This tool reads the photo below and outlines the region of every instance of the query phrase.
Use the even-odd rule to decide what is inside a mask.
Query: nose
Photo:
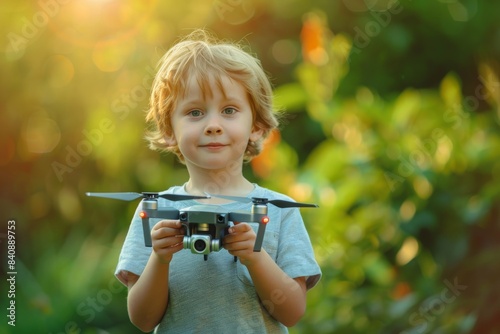
[[[205,129],[205,134],[208,135],[215,135],[222,134],[222,129],[219,125],[213,124],[215,125],[207,125],[207,127]]]
[[[204,130],[205,135],[219,135],[223,133],[223,130],[217,117],[212,116],[207,118],[207,123]]]

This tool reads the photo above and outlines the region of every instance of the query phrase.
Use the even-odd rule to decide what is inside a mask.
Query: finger
[[[156,225],[152,228],[154,229],[167,228],[173,228],[177,229],[181,227],[181,224],[179,220],[162,220],[155,224]]]
[[[153,241],[157,240],[174,238],[175,240],[182,239],[184,236],[185,232],[183,229],[179,228],[180,229],[173,228],[161,227],[161,228],[154,230],[151,231],[151,237]]]
[[[241,247],[239,246],[235,246],[233,245],[240,244],[241,244],[249,242],[253,244],[255,242],[255,238],[251,235],[244,233],[236,233],[234,234],[226,235],[223,240],[224,249],[225,248],[230,249],[227,247]]]
[[[242,252],[243,253],[249,252],[253,252],[253,243],[249,240],[245,241],[232,243],[224,246],[227,251],[231,254],[236,256],[240,256]]]
[[[182,224],[178,221],[171,221],[165,220],[157,223],[153,228],[151,232],[152,233],[158,233],[158,237],[163,237],[175,235],[185,235],[185,231],[183,227],[182,229]]]
[[[250,225],[246,223],[235,223],[235,225],[230,228],[229,229],[229,233],[242,233],[250,231],[252,229]]]
[[[183,238],[184,236],[184,231],[181,229],[163,228],[159,228],[161,229],[153,230],[151,233],[151,237],[154,239],[175,238]]]
[[[183,249],[184,248],[183,243],[182,241],[178,243],[171,246],[170,247],[171,251],[174,253],[179,251]]]
[[[159,249],[171,248],[176,247],[180,245],[183,245],[183,237],[185,237],[181,235],[179,236],[171,236],[163,238],[153,238],[153,247]]]

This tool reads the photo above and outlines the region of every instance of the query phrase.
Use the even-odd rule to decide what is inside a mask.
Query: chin
[[[191,163],[199,168],[216,171],[226,169],[231,169],[232,164],[228,163],[226,159],[220,159],[214,158],[212,159],[205,159],[202,161],[191,161]]]
[[[241,174],[241,166],[243,161],[244,155],[213,154],[209,155],[206,155],[202,157],[198,155],[195,159],[190,159],[185,156],[185,160],[191,164],[199,168],[216,171],[220,170],[224,170],[228,173],[239,171]]]

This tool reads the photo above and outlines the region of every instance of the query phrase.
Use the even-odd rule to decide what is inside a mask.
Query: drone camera
[[[210,235],[194,235],[190,236],[184,236],[183,243],[183,249],[191,249],[191,252],[195,254],[204,254],[208,255],[211,251],[219,251],[221,248],[220,240],[216,239],[212,239]]]
[[[203,239],[198,239],[194,241],[193,245],[192,245],[195,251],[203,253],[207,248],[208,247],[208,243]]]

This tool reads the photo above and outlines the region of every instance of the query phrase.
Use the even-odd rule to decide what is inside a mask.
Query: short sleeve
[[[300,212],[296,207],[291,209],[281,209],[281,223],[279,235],[279,242],[277,258],[277,263],[287,275],[293,278],[300,277],[306,277],[306,287],[309,289],[315,286],[321,277],[321,270],[315,259],[314,252]]]
[[[127,285],[129,272],[139,276],[141,275],[146,265],[152,251],[151,247],[146,247],[144,241],[144,236],[141,217],[140,219],[139,214],[142,207],[142,203],[140,203],[136,210],[123,245],[115,272],[115,276],[125,285]]]

